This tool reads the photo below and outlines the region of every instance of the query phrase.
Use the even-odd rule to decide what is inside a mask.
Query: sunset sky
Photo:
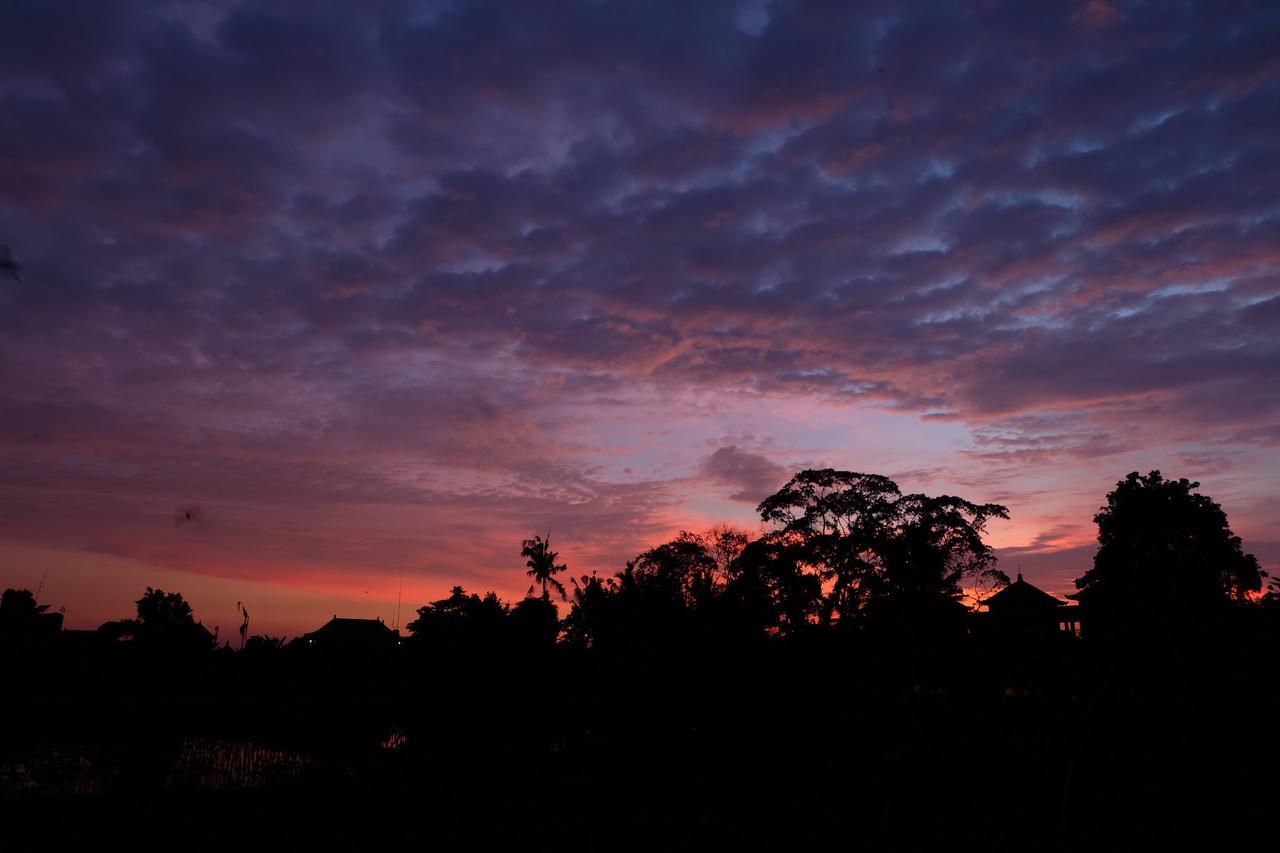
[[[336,614],[393,619],[403,578],[402,622],[455,584],[516,599],[527,589],[519,541],[547,530],[573,574],[617,572],[628,557],[678,531],[729,521],[756,530],[755,504],[803,467],[832,467],[893,476],[904,489],[1008,505],[1012,518],[989,529],[1003,568],[1060,595],[1091,564],[1095,512],[1117,480],[1134,469],[1199,480],[1268,571],[1280,568],[1280,5],[1258,2],[785,3],[781,2],[357,2],[62,2],[9,0],[0,31],[0,234],[22,266],[21,281],[0,278],[0,585],[35,588],[77,628],[128,615],[146,585],[184,593],[206,625],[234,634],[236,600],[250,607],[252,633],[299,634]],[[201,520],[176,527],[175,512],[198,505]]]

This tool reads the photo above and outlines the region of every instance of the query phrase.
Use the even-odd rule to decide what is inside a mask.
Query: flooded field
[[[314,756],[246,739],[194,736],[183,738],[175,748],[147,752],[99,746],[35,746],[24,754],[0,759],[0,799],[30,796],[94,796],[127,790],[162,789],[181,791],[232,791],[262,789],[283,786],[309,779],[336,780],[352,776],[352,762]],[[402,730],[393,728],[378,743],[377,752],[384,755],[404,750],[409,738]]]
[[[110,764],[84,750],[63,748],[44,747],[35,750],[29,756],[0,762],[0,798],[8,798],[20,795],[94,795],[104,793],[119,774],[119,767]]]
[[[317,767],[317,762],[307,756],[268,747],[249,741],[236,741],[207,738],[187,738],[166,780],[166,787],[193,788],[209,790],[230,790],[266,787],[296,781],[304,772]]]

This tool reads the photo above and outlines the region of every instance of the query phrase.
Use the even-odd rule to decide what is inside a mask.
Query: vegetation
[[[1086,846],[1148,847],[1153,824],[1181,838],[1187,816],[1228,813],[1239,826],[1262,817],[1263,806],[1233,801],[1217,781],[1229,773],[1247,790],[1266,783],[1280,754],[1271,740],[1240,753],[1241,721],[1268,718],[1279,708],[1280,594],[1260,595],[1264,574],[1229,528],[1221,508],[1187,481],[1132,474],[1112,491],[1098,516],[1099,557],[1079,582],[1082,636],[1059,630],[1057,604],[1038,598],[1045,631],[966,609],[962,590],[1008,585],[983,534],[1007,509],[947,495],[905,494],[886,477],[831,469],[802,471],[761,504],[758,536],[727,526],[679,534],[640,553],[617,572],[571,574],[542,535],[520,543],[531,588],[518,603],[456,587],[419,608],[402,638],[380,623],[318,641],[248,636],[240,652],[214,642],[180,594],[147,587],[132,616],[90,634],[33,640],[22,626],[47,621],[29,591],[7,589],[0,600],[0,655],[12,724],[0,730],[0,804],[17,791],[44,790],[50,817],[82,808],[59,797],[108,795],[181,828],[195,823],[170,807],[184,802],[202,828],[221,823],[223,813],[272,815],[249,826],[279,828],[278,840],[402,844],[429,834],[448,847],[477,841],[596,850],[620,832],[645,847],[705,846],[715,840],[768,841],[772,846],[1025,847],[1024,830]],[[608,807],[577,809],[568,822],[548,810],[547,790],[575,803],[610,794]],[[1007,823],[971,820],[996,800]],[[42,832],[73,824],[37,818]]]
[[[34,593],[26,589],[7,588],[0,596],[0,613],[18,615],[36,614],[46,612],[49,606],[38,604]]]
[[[1145,475],[1133,471],[1107,495],[1107,503],[1094,518],[1100,534],[1093,567],[1075,584],[1092,606],[1118,619],[1147,621],[1205,613],[1245,599],[1261,590],[1263,574],[1254,555],[1243,552],[1241,539],[1232,532],[1222,507],[1207,496],[1194,492],[1201,484],[1184,479],[1166,480],[1157,469]]]
[[[526,557],[527,573],[534,581],[529,590],[530,595],[536,586],[541,585],[543,599],[549,599],[549,589],[555,589],[562,599],[566,598],[566,590],[562,583],[556,579],[555,575],[565,570],[567,566],[557,563],[558,553],[550,550],[550,533],[545,540],[536,535],[532,538],[523,542],[521,556]]]

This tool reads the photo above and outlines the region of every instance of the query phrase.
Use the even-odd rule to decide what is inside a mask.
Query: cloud
[[[0,235],[24,264],[23,287],[0,288],[0,460],[21,488],[5,505],[26,520],[19,530],[57,537],[70,491],[139,542],[152,535],[106,509],[119,495],[180,493],[203,479],[229,504],[277,494],[329,520],[339,504],[387,502],[407,527],[427,494],[438,518],[459,518],[481,492],[503,513],[540,515],[532,495],[552,495],[556,525],[584,531],[586,553],[620,555],[671,520],[675,487],[667,458],[691,458],[708,484],[747,504],[779,485],[769,459],[734,443],[701,461],[706,436],[740,434],[739,425],[706,422],[702,435],[665,436],[653,403],[712,413],[726,400],[784,413],[780,442],[826,459],[858,439],[814,425],[822,413],[845,408],[890,415],[922,445],[946,449],[951,476],[1008,488],[1013,471],[1116,462],[1153,452],[1212,470],[1274,472],[1279,418],[1280,190],[1280,10],[1258,3],[1223,15],[1213,3],[1141,6],[1067,0],[1033,5],[726,3],[405,4],[395,0],[324,10],[280,2],[22,3],[6,8],[7,49],[0,58]],[[666,481],[613,470],[606,435],[652,422],[634,441]],[[465,525],[439,541],[489,567],[501,561],[500,533]],[[869,459],[887,470],[922,467],[916,458]],[[634,514],[608,502],[634,498]]]
[[[791,475],[788,469],[773,462],[765,456],[752,453],[735,445],[728,445],[716,449],[702,464],[702,473],[716,484],[738,490],[728,496],[733,500],[745,502],[754,505],[784,485]]]

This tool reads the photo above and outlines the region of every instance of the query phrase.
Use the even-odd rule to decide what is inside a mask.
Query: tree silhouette
[[[7,614],[20,615],[32,615],[42,613],[48,609],[48,605],[41,605],[37,603],[35,596],[30,590],[9,588],[0,593],[0,612]]]
[[[152,588],[148,586],[143,596],[135,602],[138,622],[141,628],[152,631],[161,632],[195,623],[194,615],[191,607],[179,593],[166,593],[162,590]]]
[[[524,540],[520,556],[526,557],[527,575],[534,579],[528,591],[530,595],[539,584],[542,588],[542,598],[550,599],[549,589],[555,589],[563,600],[567,600],[565,586],[553,576],[567,569],[566,565],[555,563],[559,553],[549,550],[549,533],[545,540],[536,534],[532,539]]]
[[[1107,503],[1095,516],[1099,545],[1092,568],[1075,581],[1080,601],[1091,609],[1091,619],[1164,620],[1176,615],[1203,613],[1261,590],[1263,574],[1254,555],[1243,553],[1241,539],[1232,532],[1222,507],[1207,496],[1196,492],[1200,484],[1186,479],[1167,480],[1155,469],[1145,476],[1133,471],[1107,495]]]
[[[994,504],[977,505],[954,496],[931,497],[921,494],[903,496],[896,502],[894,526],[889,540],[881,550],[891,594],[902,597],[939,594],[953,598],[961,594],[961,579],[1008,584],[1009,578],[996,567],[995,552],[981,540],[989,518],[1008,518],[1007,508]]]
[[[521,652],[532,650],[545,652],[554,647],[559,633],[559,621],[556,606],[548,597],[537,598],[527,597],[515,605],[510,611],[508,619],[512,636]]]
[[[265,635],[254,635],[247,638],[242,648],[242,652],[248,657],[261,656],[269,656],[278,654],[285,647],[285,638]]]
[[[574,588],[571,610],[564,620],[565,637],[568,642],[588,648],[594,647],[598,642],[602,632],[607,632],[611,594],[617,583],[611,578],[603,580],[594,574],[570,579]]]
[[[1275,608],[1280,609],[1280,578],[1272,578],[1268,585],[1266,594],[1260,600],[1261,603],[1269,608]]]
[[[775,537],[797,561],[811,567],[830,589],[822,600],[821,621],[829,625],[834,617],[852,618],[865,603],[874,569],[870,545],[880,538],[892,515],[892,505],[900,493],[894,481],[882,476],[824,469],[800,471],[779,491],[762,502],[758,507],[762,520],[780,525]]]
[[[693,607],[706,604],[713,596],[717,563],[702,538],[687,531],[681,531],[675,539],[645,551],[637,557],[634,566],[635,575],[651,586],[666,586],[673,600],[680,600]]]
[[[723,589],[719,591],[718,602],[719,620],[739,636],[759,638],[769,635],[794,635],[809,625],[818,609],[818,603],[822,597],[822,583],[817,575],[803,571],[794,559],[790,548],[780,546],[771,538],[765,537],[747,542],[728,565]]]
[[[769,536],[749,542],[733,560],[724,593],[737,618],[751,630],[768,635],[778,634],[793,635],[805,629],[818,613],[822,598],[821,579],[815,574],[805,572],[795,559],[793,549],[780,545]]]
[[[716,568],[716,579],[723,583],[729,582],[735,575],[735,563],[752,539],[748,532],[732,525],[722,523],[712,526],[701,538],[708,552],[714,560]]]
[[[192,609],[180,593],[169,593],[147,586],[143,596],[135,602],[137,619],[123,621],[122,625],[141,645],[191,651],[212,649],[215,644],[213,636],[195,620]]]
[[[975,504],[953,496],[902,495],[897,484],[888,477],[828,469],[798,472],[783,488],[758,505],[762,520],[778,525],[772,539],[797,562],[812,569],[829,589],[823,598],[820,615],[823,625],[834,621],[857,624],[876,609],[933,606],[942,599],[954,600],[960,595],[962,578],[1003,577],[995,567],[995,556],[981,538],[989,518],[1008,518],[1007,508],[996,504]]]
[[[493,591],[482,597],[477,594],[467,594],[462,586],[454,586],[449,597],[431,603],[417,610],[418,618],[409,622],[405,627],[412,635],[416,645],[429,647],[438,650],[480,645],[492,646],[509,612],[509,607],[501,602]]]

